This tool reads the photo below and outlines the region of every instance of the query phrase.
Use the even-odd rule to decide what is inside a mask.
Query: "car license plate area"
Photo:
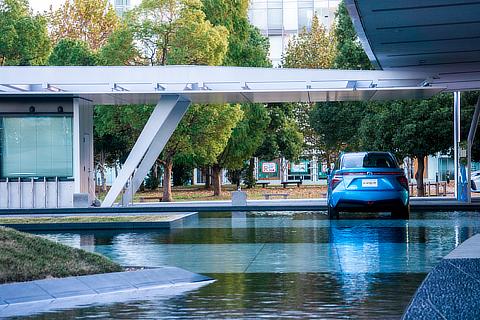
[[[369,188],[374,188],[378,187],[378,179],[363,179],[362,182],[362,187]]]

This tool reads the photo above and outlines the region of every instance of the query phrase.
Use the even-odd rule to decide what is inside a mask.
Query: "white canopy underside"
[[[118,105],[131,104],[156,104],[162,95],[180,95],[195,103],[237,103],[307,102],[412,99],[427,98],[449,88],[445,86],[437,86],[429,83],[427,74],[418,72],[388,71],[317,70],[195,66],[194,66],[166,66],[162,67],[0,67],[0,99],[8,99],[22,97],[79,97],[90,100],[96,104]]]

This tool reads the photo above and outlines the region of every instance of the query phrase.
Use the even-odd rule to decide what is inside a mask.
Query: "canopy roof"
[[[384,0],[380,1],[364,0],[346,0],[347,7],[363,46],[373,64],[379,69],[394,71],[424,71],[432,77],[429,82],[441,86],[446,86],[450,91],[459,90],[480,90],[480,2],[468,0]]]
[[[290,102],[344,101],[365,100],[414,99],[427,98],[448,88],[444,86],[431,86],[428,82],[429,77],[425,72],[403,71],[367,71],[284,69],[198,66],[125,67],[0,67],[0,99],[20,97],[80,97],[90,100],[96,104],[120,105],[125,104],[156,103],[161,95],[172,94],[183,96],[195,103]]]

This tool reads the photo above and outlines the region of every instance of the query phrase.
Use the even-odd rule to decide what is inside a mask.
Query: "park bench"
[[[294,181],[285,181],[280,183],[284,186],[282,187],[285,188],[288,186],[286,185],[292,184],[296,184],[298,188],[302,184],[302,180],[296,180]]]
[[[265,188],[271,183],[267,181],[268,182],[262,181],[258,181],[257,183],[262,185],[262,188]]]
[[[288,193],[264,193],[263,195],[266,200],[269,200],[271,196],[272,197],[276,197],[275,196],[279,197],[283,197],[283,199],[287,199],[289,195]]]
[[[142,202],[146,202],[148,200],[158,200],[158,202],[161,202],[163,198],[162,196],[142,196],[144,197],[139,197],[139,200],[142,204]]]

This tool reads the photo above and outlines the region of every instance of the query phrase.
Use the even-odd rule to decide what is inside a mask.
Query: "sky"
[[[29,0],[31,8],[32,8],[34,12],[42,12],[49,9],[49,8],[51,4],[55,10],[57,8],[67,0]],[[132,0],[130,1],[132,5],[137,5],[142,1],[140,0]]]
[[[54,9],[59,7],[61,4],[65,2],[65,0],[29,0],[31,8],[32,8],[34,12],[41,12],[45,11],[49,9],[50,5],[52,5]]]

